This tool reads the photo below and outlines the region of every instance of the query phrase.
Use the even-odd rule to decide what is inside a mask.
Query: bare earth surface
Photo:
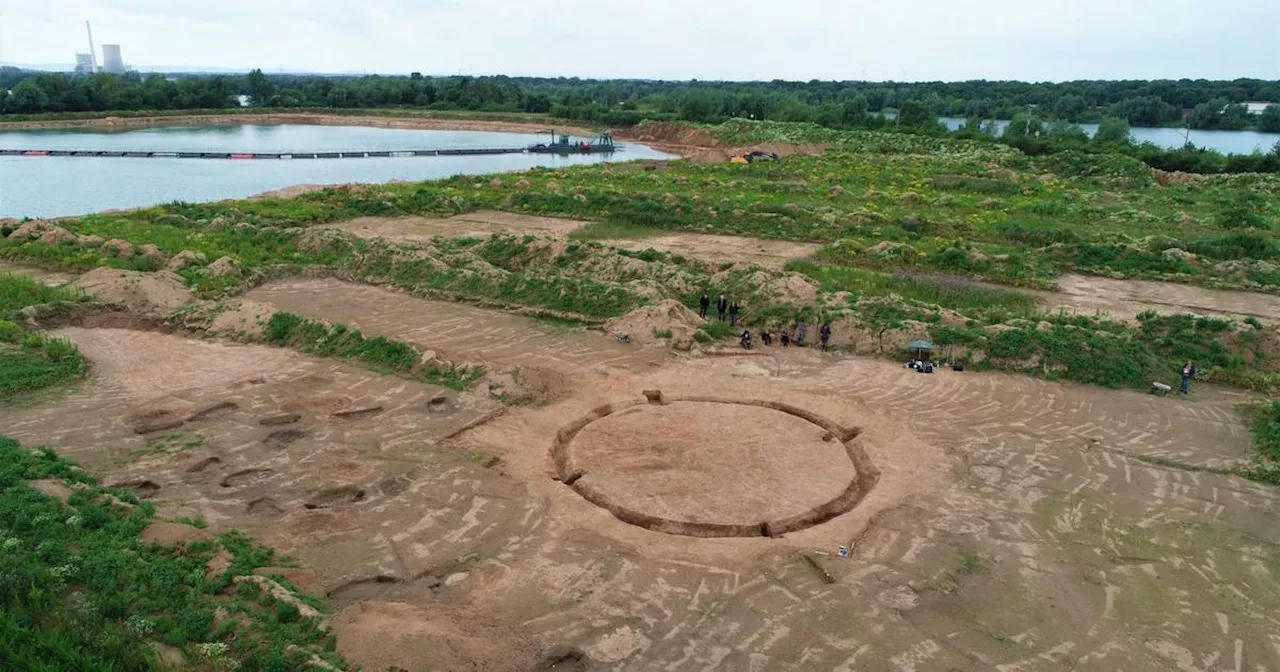
[[[847,488],[856,473],[840,442],[824,439],[826,429],[776,410],[748,406],[692,402],[679,402],[662,406],[639,406],[589,424],[572,442],[574,468],[583,472],[577,483],[609,494],[621,507],[669,520],[757,526],[763,521],[795,516],[832,500]]]
[[[8,273],[26,275],[34,278],[46,284],[53,285],[60,285],[71,281],[76,276],[55,271],[50,271],[5,260],[0,260],[0,273]]]
[[[425,242],[436,236],[453,237],[487,237],[496,233],[550,235],[565,235],[587,223],[580,220],[536,216],[496,211],[477,211],[444,218],[416,217],[364,217],[324,226],[341,230],[363,237],[378,237],[396,241]]]
[[[372,334],[380,334],[411,342],[447,355],[454,360],[546,367],[569,370],[596,365],[619,367],[636,367],[658,362],[670,357],[665,352],[639,349],[595,333],[559,328],[529,319],[456,303],[418,299],[406,294],[373,286],[355,285],[332,279],[300,279],[258,287],[245,297],[305,316],[342,322]]]
[[[564,376],[566,393],[548,405],[500,407],[485,388],[461,394],[279,350],[194,341],[177,336],[113,330],[66,329],[95,367],[91,383],[38,407],[0,409],[4,432],[30,444],[53,443],[109,482],[133,487],[171,516],[203,515],[215,529],[237,526],[303,561],[294,582],[328,596],[340,650],[367,669],[531,670],[556,647],[569,647],[592,670],[1280,670],[1280,490],[1240,479],[1159,466],[1135,458],[1172,458],[1205,467],[1230,463],[1250,454],[1248,431],[1235,408],[1245,397],[1202,386],[1177,399],[977,372],[918,374],[891,363],[790,349],[731,359],[683,357],[627,345],[600,333],[558,330],[533,320],[328,280],[305,280],[259,287],[249,298],[448,352],[455,359],[544,368]],[[656,532],[624,522],[555,479],[549,452],[560,430],[604,404],[635,402],[643,389],[789,404],[859,429],[880,480],[855,509],[826,522],[782,537],[698,538]],[[702,506],[764,507],[766,487],[789,494],[828,489],[845,464],[813,430],[760,415],[737,417],[675,406],[650,408],[597,427],[596,450],[609,469],[666,471],[666,478],[617,480],[642,498],[687,479],[680,465],[712,475],[704,494],[683,484],[660,503],[671,512],[694,516]],[[673,460],[659,464],[626,448],[672,447]],[[832,557],[838,545],[852,548],[850,559]]]
[[[651,248],[716,263],[739,261],[749,263],[757,263],[766,268],[780,269],[787,261],[808,257],[814,254],[820,246],[816,244],[777,240],[769,240],[745,237],[690,233],[676,233],[668,235],[650,237],[634,240],[610,240],[602,241],[614,246],[637,251]]]
[[[369,238],[377,237],[404,242],[427,242],[434,236],[457,237],[486,237],[497,233],[565,236],[589,222],[582,220],[558,218],[495,211],[478,211],[445,218],[413,217],[364,217],[325,226]],[[651,248],[683,255],[716,264],[735,261],[758,263],[767,268],[781,268],[787,261],[809,257],[819,249],[817,244],[722,235],[691,233],[674,233],[637,239],[613,239],[600,241],[612,246],[638,251]]]
[[[1061,310],[1090,314],[1101,311],[1123,320],[1131,320],[1142,311],[1153,310],[1161,312],[1188,311],[1193,313],[1239,317],[1253,316],[1267,322],[1280,323],[1280,296],[1250,292],[1209,289],[1188,285],[1137,280],[1117,280],[1092,276],[1068,274],[1057,278],[1059,292],[1029,292],[1038,298],[1044,308],[1053,311]]]

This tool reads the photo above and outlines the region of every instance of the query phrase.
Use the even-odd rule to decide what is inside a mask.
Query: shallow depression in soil
[[[837,498],[857,476],[845,446],[821,427],[793,415],[759,406],[701,402],[677,402],[662,406],[638,406],[607,416],[586,426],[570,443],[575,468],[582,473],[575,486],[605,493],[621,508],[668,520],[725,525],[747,525],[799,515]]]

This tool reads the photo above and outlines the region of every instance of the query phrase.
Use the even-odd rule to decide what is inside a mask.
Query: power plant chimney
[[[89,46],[90,47],[89,52],[91,60],[91,73],[95,73],[98,72],[98,68],[96,58],[96,53],[93,41],[90,23],[87,19],[86,22],[86,29],[88,34]]]

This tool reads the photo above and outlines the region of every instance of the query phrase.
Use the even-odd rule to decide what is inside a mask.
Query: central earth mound
[[[585,498],[626,522],[669,533],[708,537],[743,536],[774,536],[814,525],[852,509],[874,482],[874,468],[867,462],[854,430],[841,429],[831,422],[783,404],[768,402],[688,399],[601,409],[562,431],[554,452],[564,482]]]

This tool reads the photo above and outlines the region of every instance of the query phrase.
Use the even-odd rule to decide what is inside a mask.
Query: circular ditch
[[[701,397],[665,398],[659,391],[648,391],[649,404],[639,401],[600,407],[560,429],[551,451],[558,478],[587,500],[607,510],[624,522],[667,533],[703,537],[775,536],[813,526],[853,509],[874,485],[879,475],[864,451],[857,428],[848,428],[800,408],[779,402]]]

